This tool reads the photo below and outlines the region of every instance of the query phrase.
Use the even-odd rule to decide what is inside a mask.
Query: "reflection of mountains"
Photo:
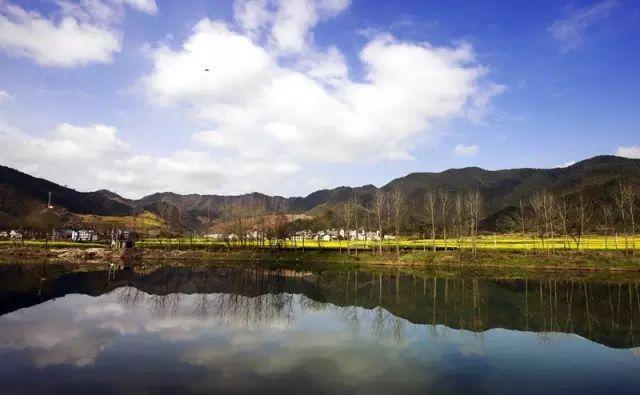
[[[180,294],[201,294],[195,311],[203,315],[221,315],[231,312],[245,314],[247,321],[268,320],[270,316],[285,317],[290,294],[304,294],[309,308],[325,303],[343,307],[354,306],[370,309],[380,306],[395,316],[419,324],[441,324],[452,328],[482,331],[498,327],[517,330],[575,333],[610,347],[633,347],[638,345],[640,318],[640,297],[637,282],[603,283],[548,280],[491,280],[464,275],[445,277],[420,277],[410,275],[355,271],[325,271],[321,273],[298,273],[290,271],[229,267],[186,268],[165,266],[152,268],[138,267],[128,271],[118,271],[109,282],[107,272],[64,273],[41,287],[39,277],[29,280],[33,273],[3,267],[0,276],[0,312],[4,313],[70,293],[102,294],[118,287],[129,286],[118,290],[122,303],[135,303],[138,290],[150,295],[149,307],[158,310],[170,310],[173,298],[179,298]]]

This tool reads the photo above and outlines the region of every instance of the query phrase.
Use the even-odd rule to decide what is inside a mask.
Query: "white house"
[[[9,234],[9,237],[12,239],[20,239],[22,238],[22,234],[19,232],[15,230],[11,230]]]
[[[73,230],[71,234],[71,239],[74,241],[80,241],[84,242],[89,241],[95,241],[99,239],[93,230],[86,230],[82,229],[80,230]]]
[[[245,237],[246,239],[251,240],[258,240],[258,237],[259,235],[257,230],[252,230],[254,231],[247,231]]]

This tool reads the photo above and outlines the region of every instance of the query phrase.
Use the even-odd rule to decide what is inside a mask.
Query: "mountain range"
[[[80,192],[43,179],[37,178],[5,166],[0,166],[0,228],[20,225],[22,220],[43,210],[47,204],[50,191],[52,195],[52,202],[59,216],[69,219],[80,214],[93,214],[99,216],[129,216],[135,211],[149,211],[168,221],[177,215],[181,216],[180,223],[184,228],[195,229],[209,219],[219,218],[223,204],[253,199],[264,203],[265,212],[273,212],[277,206],[293,214],[317,215],[342,205],[356,196],[358,204],[364,207],[372,207],[373,199],[378,188],[373,185],[357,187],[341,187],[316,191],[304,197],[290,197],[270,196],[258,193],[231,196],[191,194],[183,195],[170,192],[155,193],[136,200],[123,197],[106,189],[93,192]],[[630,181],[636,188],[640,187],[640,160],[606,155],[583,160],[567,167],[547,169],[526,168],[499,170],[487,170],[476,167],[452,169],[437,173],[419,172],[395,179],[380,188],[387,193],[399,187],[406,198],[407,206],[424,213],[424,197],[427,190],[446,188],[453,191],[478,190],[483,198],[482,227],[488,229],[497,228],[502,217],[511,215],[521,199],[527,199],[537,192],[545,190],[562,195],[574,195],[579,191],[595,200],[614,190],[619,180]]]

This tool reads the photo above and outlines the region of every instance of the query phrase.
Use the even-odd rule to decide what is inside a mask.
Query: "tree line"
[[[320,244],[320,234],[329,229],[343,229],[345,234],[338,237],[347,252],[356,254],[364,241],[367,248],[380,254],[392,251],[399,255],[401,247],[400,239],[418,241],[410,248],[435,249],[462,249],[463,240],[470,241],[470,250],[476,254],[479,234],[489,227],[485,198],[479,189],[425,188],[420,200],[414,194],[408,197],[400,186],[388,190],[377,189],[374,194],[361,198],[356,191],[345,202],[326,209],[313,217],[291,214],[284,198],[276,199],[269,205],[263,200],[251,196],[223,203],[215,213],[215,221],[208,216],[203,226],[210,230],[214,221],[222,236],[234,235],[234,239],[227,239],[229,245],[254,245],[279,247],[290,241],[296,249],[314,242]],[[636,228],[638,193],[630,182],[618,182],[614,187],[596,196],[581,187],[571,193],[557,193],[547,190],[535,192],[529,197],[519,199],[517,206],[506,207],[497,214],[491,233],[520,235],[523,239],[534,238],[539,248],[552,253],[558,248],[582,250],[585,235],[603,235],[605,246],[632,251]],[[358,231],[357,243],[349,236]],[[369,236],[375,231],[375,237]]]

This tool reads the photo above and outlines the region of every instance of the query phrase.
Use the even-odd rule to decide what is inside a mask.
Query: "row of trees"
[[[604,236],[605,248],[609,248],[610,238],[615,235],[616,247],[633,250],[633,239],[635,235],[638,194],[630,183],[619,182],[609,193],[598,194],[580,189],[568,194],[558,194],[545,190],[534,193],[531,197],[519,199],[517,206],[504,209],[490,218],[484,218],[485,210],[483,197],[479,190],[457,190],[445,188],[427,188],[421,200],[414,195],[408,198],[401,188],[379,189],[374,194],[360,198],[356,192],[345,202],[313,217],[291,215],[284,198],[275,198],[267,205],[267,200],[251,197],[225,202],[215,214],[216,220],[206,219],[205,227],[210,230],[214,222],[222,235],[234,235],[236,239],[227,241],[231,244],[247,245],[251,239],[263,246],[281,246],[287,240],[291,240],[295,247],[305,247],[305,237],[315,237],[317,242],[322,231],[336,228],[345,230],[344,240],[347,252],[357,254],[362,243],[352,243],[351,231],[358,230],[358,239],[363,236],[367,246],[381,254],[386,250],[394,250],[399,256],[401,243],[397,237],[394,243],[384,243],[385,236],[402,236],[404,238],[427,240],[432,242],[420,244],[422,248],[436,250],[437,246],[461,248],[463,239],[471,238],[471,249],[475,254],[481,224],[500,233],[520,233],[523,238],[533,235],[538,239],[542,249],[552,252],[561,244],[563,249],[582,248],[585,234],[598,234]]]
[[[530,199],[521,199],[516,217],[520,225],[522,236],[529,232],[534,232],[540,240],[543,247],[552,253],[556,245],[552,240],[557,237],[562,237],[564,243],[563,248],[570,248],[569,240],[573,241],[577,249],[581,249],[584,236],[588,234],[598,234],[604,236],[605,248],[609,248],[609,236],[614,236],[617,249],[620,247],[618,238],[622,235],[625,250],[634,249],[633,243],[636,231],[636,218],[638,199],[638,194],[631,184],[619,182],[614,189],[596,199],[589,198],[582,189],[571,195],[558,195],[545,191],[535,193]]]
[[[473,247],[475,252],[475,240],[478,233],[482,203],[479,190],[459,192],[444,189],[432,190],[426,193],[424,206],[418,207],[406,197],[401,187],[387,190],[377,190],[373,198],[362,199],[355,193],[344,203],[329,209],[314,217],[290,214],[286,199],[276,198],[269,201],[251,196],[224,201],[217,211],[209,208],[207,218],[200,218],[203,228],[200,233],[215,233],[225,240],[230,248],[235,245],[243,246],[254,245],[280,247],[289,239],[295,248],[305,248],[305,241],[320,243],[320,236],[329,229],[343,229],[343,233],[337,239],[344,241],[347,252],[357,254],[360,243],[353,243],[351,235],[355,231],[360,242],[364,237],[365,245],[381,254],[386,250],[395,249],[396,254],[400,254],[400,236],[409,236],[413,239],[430,237],[433,242],[431,248],[435,249],[435,240],[441,236],[445,239],[445,249],[451,234],[458,239],[468,235],[474,240]],[[383,243],[384,239],[395,240],[395,243]]]

